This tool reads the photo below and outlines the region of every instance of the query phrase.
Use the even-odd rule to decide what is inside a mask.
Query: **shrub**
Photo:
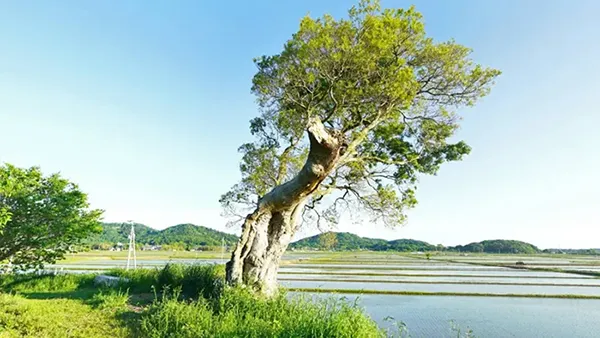
[[[130,270],[116,269],[109,272],[110,275],[117,276],[129,279],[129,283],[125,283],[122,287],[129,288],[131,292],[142,293],[157,291],[161,292],[167,290],[181,290],[181,296],[195,299],[199,297],[210,298],[216,297],[224,284],[224,270],[223,266],[213,265],[193,265],[167,264],[163,269],[144,269]]]
[[[131,292],[140,293],[148,293],[152,292],[153,288],[158,286],[158,276],[161,270],[154,268],[156,269],[141,269],[131,270],[117,269],[113,269],[107,272],[108,275],[120,277],[128,279],[130,282],[123,284],[123,288],[128,288]]]
[[[94,294],[89,302],[93,307],[103,310],[118,311],[122,311],[127,309],[128,302],[129,298],[128,292],[119,290],[109,289],[105,289],[107,290],[102,290],[98,293]]]
[[[349,305],[345,301],[332,299],[315,302],[299,297],[289,300],[284,293],[272,299],[260,298],[246,289],[229,287],[224,289],[218,299],[206,299],[202,298],[192,302],[186,302],[167,296],[160,302],[155,302],[143,317],[141,323],[142,335],[146,337],[284,337],[383,337],[384,333],[377,326],[357,305]]]

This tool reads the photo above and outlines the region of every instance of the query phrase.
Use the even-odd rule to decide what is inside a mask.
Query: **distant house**
[[[162,246],[158,245],[145,245],[140,249],[143,251],[157,251],[162,249]]]
[[[117,244],[110,249],[110,251],[116,251],[118,252],[123,250],[124,246],[124,244],[119,242]]]

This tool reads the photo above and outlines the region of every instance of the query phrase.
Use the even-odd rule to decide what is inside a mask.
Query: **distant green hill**
[[[408,239],[387,240],[362,237],[351,233],[341,232],[337,234],[337,243],[333,248],[336,250],[361,250],[410,252],[421,251],[443,251],[500,253],[517,253],[530,254],[539,253],[542,251],[534,245],[524,242],[512,240],[490,240],[451,247],[436,246],[423,241]],[[290,248],[299,249],[321,249],[321,242],[320,238],[324,234],[320,234],[295,241],[290,244]]]
[[[545,253],[562,254],[571,254],[590,255],[600,255],[600,248],[580,249],[563,249],[553,248],[549,248],[542,251]]]
[[[347,232],[335,233],[337,242],[333,248],[337,250],[361,250],[411,252],[420,251],[439,251],[501,253],[513,253],[530,254],[543,252],[538,248],[530,243],[512,240],[490,240],[451,247],[435,246],[426,242],[412,239],[400,239],[388,241],[381,239],[363,237]],[[180,224],[161,230],[157,230],[142,224],[134,224],[136,235],[136,242],[142,245],[152,245],[171,246],[189,249],[199,247],[213,247],[220,246],[223,238],[225,245],[231,247],[239,240],[236,235],[226,233],[205,227],[191,224]],[[103,231],[99,234],[93,236],[84,241],[86,245],[106,248],[111,247],[117,243],[127,244],[130,230],[130,225],[126,223],[102,223]],[[290,248],[297,249],[321,249],[321,234],[313,236],[301,239],[290,244]]]
[[[191,224],[181,224],[167,228],[159,232],[156,236],[155,243],[158,244],[168,244],[174,242],[184,243],[188,245],[211,246],[220,246],[223,238],[227,246],[235,244],[238,240],[238,236],[222,232],[205,227]]]
[[[436,250],[435,246],[425,242],[411,239],[401,239],[390,241],[382,239],[378,239],[362,237],[351,233],[341,232],[336,234],[337,236],[337,243],[333,248],[337,250],[357,250],[361,249],[365,250],[382,251],[401,251],[405,252],[420,251],[429,251]],[[320,239],[323,234],[320,234],[299,240],[295,242],[291,243],[290,247],[297,249],[320,249]]]
[[[472,243],[462,246],[461,245],[448,248],[449,251],[469,252],[500,253],[515,253],[532,254],[541,252],[541,250],[532,244],[520,241],[512,240],[484,240],[484,241]]]
[[[156,230],[145,225],[136,223],[134,225],[136,236],[136,242],[143,245],[171,245],[175,244],[182,245],[186,247],[211,246],[220,246],[223,238],[226,246],[233,246],[239,238],[235,235],[226,233],[205,227],[191,224],[181,224],[170,227],[163,230]],[[128,237],[131,225],[126,223],[102,223],[103,231],[100,233],[89,238],[84,242],[90,246],[102,244],[106,246],[108,244],[112,246],[117,243],[128,243]]]

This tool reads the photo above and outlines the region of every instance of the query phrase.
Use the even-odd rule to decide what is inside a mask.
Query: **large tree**
[[[416,204],[415,191],[419,174],[435,174],[443,162],[459,160],[471,150],[465,142],[450,140],[459,125],[458,109],[473,104],[487,93],[499,71],[476,64],[470,58],[471,50],[453,41],[437,42],[426,36],[421,15],[414,8],[381,10],[377,1],[362,1],[360,5],[350,9],[348,18],[337,20],[327,15],[318,19],[303,17],[299,29],[285,45],[281,54],[256,58],[257,72],[253,79],[252,91],[257,97],[262,114],[250,121],[250,130],[257,140],[240,146],[242,180],[220,198],[228,215],[240,215],[242,210],[248,210],[248,215],[242,218],[242,233],[227,265],[227,281],[252,285],[265,294],[272,294],[276,289],[276,277],[280,259],[297,229],[304,222],[335,223],[343,211],[362,210],[376,221],[393,227],[405,222],[405,211]]]
[[[338,243],[337,238],[337,234],[334,232],[330,231],[324,233],[319,236],[319,247],[323,250],[330,250],[334,248],[337,244]]]
[[[101,230],[99,219],[102,213],[100,210],[90,210],[87,200],[87,196],[74,184],[56,174],[44,176],[38,167],[23,169],[6,164],[0,167],[0,262],[9,262],[13,268],[35,268],[42,267],[44,263],[52,263],[61,258],[77,244],[91,234]]]

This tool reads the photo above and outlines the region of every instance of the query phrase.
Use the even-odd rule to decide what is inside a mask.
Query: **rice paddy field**
[[[503,255],[481,254],[469,255],[447,254],[432,255],[428,260],[425,255],[370,252],[290,252],[285,257],[279,272],[280,284],[290,290],[292,294],[312,295],[312,297],[343,297],[350,302],[358,301],[381,327],[396,325],[405,326],[405,337],[456,337],[459,330],[464,333],[472,330],[476,337],[597,337],[600,330],[600,258],[591,256],[561,255]],[[90,252],[71,256],[49,268],[69,272],[102,271],[117,267],[126,267],[127,252]],[[138,268],[160,267],[169,262],[188,264],[221,264],[228,258],[220,253],[171,252],[139,252],[137,259]]]

